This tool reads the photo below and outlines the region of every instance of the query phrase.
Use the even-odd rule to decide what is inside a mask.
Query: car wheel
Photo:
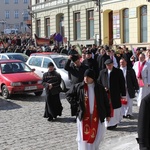
[[[66,87],[64,81],[62,80],[60,85],[62,89],[63,93],[64,92],[66,91]]]
[[[43,92],[44,91],[38,91],[40,92],[35,92],[33,93],[37,96],[41,96]]]
[[[2,88],[2,96],[6,99],[10,98],[10,95],[6,85],[3,85]]]

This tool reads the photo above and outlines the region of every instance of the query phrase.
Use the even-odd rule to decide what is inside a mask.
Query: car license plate
[[[29,87],[25,87],[25,91],[37,89],[37,86],[27,86]]]

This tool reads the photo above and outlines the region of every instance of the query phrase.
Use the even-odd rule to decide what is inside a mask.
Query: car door
[[[35,69],[35,71],[34,72],[39,76],[42,78],[43,74],[41,70],[42,66],[41,68],[43,60],[43,57],[40,56],[36,57],[34,56],[32,57],[31,57],[27,64],[31,67],[29,68]]]
[[[48,58],[47,57],[43,58],[43,63],[42,64],[41,71],[42,77],[44,73],[48,71],[48,63],[53,61],[50,59],[52,58]]]

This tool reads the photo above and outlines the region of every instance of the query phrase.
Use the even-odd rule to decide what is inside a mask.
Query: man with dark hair
[[[71,81],[73,85],[77,83],[82,82],[84,78],[84,73],[88,67],[82,63],[81,63],[80,59],[78,55],[69,55],[68,58],[68,60],[64,68],[67,72],[68,70],[69,76],[70,74]],[[77,111],[77,107],[72,105],[71,106],[71,114],[72,116],[76,116]],[[70,62],[72,61],[73,63]]]
[[[106,92],[103,86],[102,86],[98,84],[97,83],[95,79],[95,74],[93,70],[89,69],[87,69],[84,74],[84,81],[80,83],[76,84],[66,93],[66,97],[69,102],[73,105],[73,104],[77,105],[78,109],[77,117],[77,136],[78,150],[98,150],[99,148],[100,143],[103,139],[105,132],[105,127],[104,123],[105,117],[109,123],[110,117],[110,110],[109,103]]]
[[[135,93],[139,90],[139,86],[137,80],[135,72],[132,68],[128,67],[127,64],[126,60],[123,58],[121,58],[120,63],[120,69],[122,70],[125,80],[126,93],[126,97],[127,103],[122,104],[122,108],[121,106],[123,117],[126,118],[132,119],[132,117],[133,119],[132,114],[133,98],[135,98]]]
[[[110,122],[106,122],[107,126],[107,129],[111,129],[109,130],[116,128],[118,123],[120,123],[121,119],[122,119],[121,106],[121,98],[125,98],[126,94],[125,84],[125,80],[123,74],[123,72],[119,69],[114,67],[113,64],[113,60],[111,59],[109,59],[105,61],[106,69],[101,70],[98,79],[98,83],[102,84],[105,88],[105,89],[108,94],[109,99],[111,108],[111,117]]]
[[[59,94],[61,91],[60,82],[61,84],[61,77],[59,73],[57,73],[54,67],[54,65],[51,61],[49,64],[48,62],[48,72],[47,72],[43,74],[42,83],[45,88],[46,94],[46,100],[45,109],[44,118],[48,118],[48,121],[52,121],[58,117],[56,116],[61,116],[63,108],[60,100]]]

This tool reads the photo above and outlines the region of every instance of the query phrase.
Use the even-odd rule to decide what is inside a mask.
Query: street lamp
[[[99,17],[99,47],[102,43],[101,34],[101,0],[92,0],[95,1],[96,6],[98,7]]]
[[[31,6],[28,6],[27,11],[30,16],[31,20],[29,21],[28,19],[27,24],[28,26],[31,30],[31,38],[32,36],[32,19],[34,18],[35,19],[36,18],[35,14],[32,10]]]
[[[4,24],[5,26],[6,22],[5,20],[1,20],[0,23],[1,25],[2,23],[2,26],[3,30],[2,28],[3,31],[0,32],[2,33],[3,32],[4,34]]]

